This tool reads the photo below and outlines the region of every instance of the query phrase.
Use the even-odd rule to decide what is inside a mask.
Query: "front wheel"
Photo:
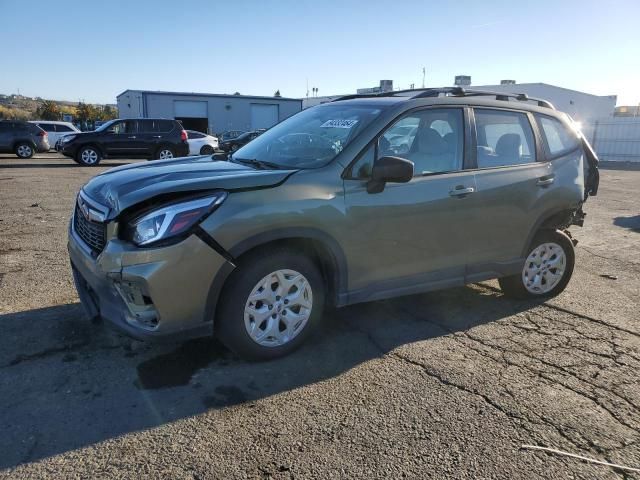
[[[544,230],[537,234],[530,247],[521,273],[507,277],[500,278],[499,283],[504,295],[519,299],[547,298],[555,296],[561,293],[566,287],[571,278],[575,262],[575,254],[573,242],[565,233],[558,231]]]
[[[81,149],[78,153],[76,159],[77,163],[84,166],[93,166],[98,165],[101,159],[100,153],[95,147],[89,146]]]
[[[235,271],[231,274],[221,296],[222,302],[217,312],[216,325],[217,334],[225,345],[244,358],[258,360],[273,359],[290,353],[301,345],[321,319],[325,300],[323,280],[318,268],[308,257],[296,252],[281,250],[282,251],[256,252],[241,260]]]
[[[205,145],[201,148],[200,153],[202,155],[210,155],[214,153],[214,150],[212,146],[210,145]]]

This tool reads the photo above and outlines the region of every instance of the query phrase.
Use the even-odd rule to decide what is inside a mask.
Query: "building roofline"
[[[286,97],[259,96],[253,95],[216,94],[210,93],[186,92],[164,91],[137,90],[133,89],[127,89],[116,96],[116,100],[127,92],[139,92],[145,94],[175,95],[178,96],[200,96],[220,98],[236,98],[255,99],[266,100],[289,101],[301,102],[301,99]]]
[[[476,86],[472,86],[468,88],[486,88],[501,87],[503,88],[508,87],[512,87],[516,88],[520,86],[544,86],[579,94],[591,96],[598,98],[606,98],[617,97],[617,95],[598,95],[590,93],[568,88],[562,87],[555,85],[542,82],[532,82],[530,83],[500,84]]]

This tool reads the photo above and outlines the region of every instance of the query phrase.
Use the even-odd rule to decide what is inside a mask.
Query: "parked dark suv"
[[[256,138],[266,131],[265,129],[256,130],[243,133],[236,137],[228,140],[221,141],[220,147],[223,151],[228,152],[234,152],[240,148]]]
[[[36,151],[40,153],[49,151],[48,133],[38,126],[28,122],[13,120],[0,120],[0,153],[15,153],[18,157],[26,159],[32,157]]]
[[[102,125],[94,131],[64,136],[61,146],[61,151],[64,155],[73,159],[79,164],[87,166],[93,166],[98,164],[102,158],[133,158],[166,159],[187,156],[189,151],[186,132],[178,120],[164,119],[116,119]]]
[[[572,276],[575,260],[573,239],[567,228],[584,223],[583,203],[598,191],[599,177],[597,156],[570,118],[545,101],[518,95],[447,88],[348,97],[304,110],[279,123],[223,161],[204,156],[144,165],[117,167],[91,179],[80,191],[70,227],[68,247],[79,296],[91,317],[103,317],[134,337],[145,338],[216,335],[235,352],[250,358],[271,358],[288,353],[299,345],[322,320],[324,305],[340,306],[451,287],[497,278],[505,295],[542,301],[563,291]]]

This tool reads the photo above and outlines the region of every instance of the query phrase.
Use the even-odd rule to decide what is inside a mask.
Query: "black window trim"
[[[421,105],[402,111],[392,119],[367,143],[342,172],[341,178],[345,180],[354,180],[365,181],[369,179],[365,178],[352,177],[352,168],[368,151],[372,144],[374,144],[374,163],[378,156],[378,140],[387,130],[401,119],[406,116],[422,110],[445,109],[457,108],[462,111],[463,119],[463,159],[462,166],[459,170],[455,170],[440,172],[435,172],[419,175],[415,175],[409,183],[416,179],[427,177],[431,177],[446,174],[455,174],[465,172],[471,164],[471,158],[472,154],[471,145],[471,124],[469,114],[470,109],[468,105]]]
[[[541,122],[541,118],[544,117],[549,119],[558,121],[563,127],[570,131],[571,131],[571,127],[557,117],[536,112],[533,116],[540,133],[541,141],[543,145],[544,156],[546,161],[553,161],[579,150],[582,146],[581,141],[576,138],[576,145],[572,148],[566,149],[554,154],[551,153],[546,134],[544,134],[544,129]]]
[[[495,106],[471,105],[469,113],[471,117],[472,129],[471,129],[473,149],[471,153],[473,160],[472,165],[474,166],[469,170],[478,171],[482,171],[499,169],[528,167],[541,163],[545,163],[547,160],[542,145],[542,140],[538,125],[532,112],[528,110],[524,110],[512,108],[507,108]],[[536,158],[534,162],[518,164],[487,167],[478,167],[477,158],[477,135],[475,114],[475,110],[495,110],[518,113],[524,114],[528,120],[532,131]]]

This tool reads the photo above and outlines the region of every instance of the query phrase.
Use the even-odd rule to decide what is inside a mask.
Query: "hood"
[[[108,218],[112,219],[125,209],[143,201],[168,193],[202,191],[220,189],[230,191],[241,189],[246,189],[272,187],[286,180],[296,170],[257,170],[252,167],[225,161],[212,160],[211,156],[181,158],[163,161],[153,161],[146,163],[137,163],[111,169],[93,178],[83,187],[83,191],[91,198],[110,209]]]

